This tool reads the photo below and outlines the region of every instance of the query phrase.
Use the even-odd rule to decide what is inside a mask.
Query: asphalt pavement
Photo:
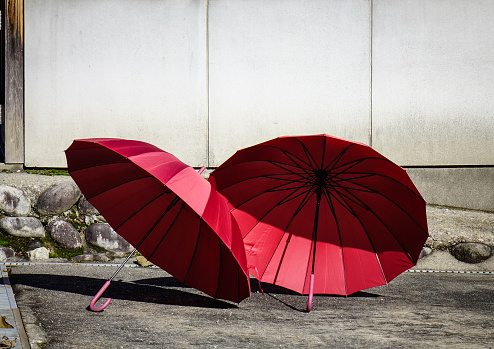
[[[90,312],[87,308],[92,297],[117,268],[113,265],[54,263],[44,264],[0,263],[2,275],[0,288],[0,347],[60,349],[181,348],[494,348],[494,257],[477,264],[460,263],[446,250],[458,242],[481,242],[494,247],[494,213],[429,206],[427,210],[430,237],[427,243],[435,252],[419,261],[412,271],[401,274],[388,285],[366,290],[347,297],[315,295],[311,313],[304,312],[307,298],[284,289],[262,284],[264,293],[260,292],[258,282],[252,281],[252,296],[238,304],[213,299],[194,289],[181,284],[161,269],[136,267],[123,268],[104,295],[114,298],[109,307],[101,313]],[[0,173],[0,181],[10,185],[14,182],[29,193],[57,181],[71,180],[64,176],[36,176],[23,173],[9,174]]]
[[[19,265],[11,267],[10,280],[15,296],[32,348],[68,349],[77,348],[93,349],[135,348],[139,349],[170,348],[459,348],[494,348],[494,272],[405,272],[385,286],[377,287],[346,297],[321,295],[314,297],[313,310],[309,313],[305,312],[306,297],[281,288],[263,284],[261,293],[256,280],[252,282],[252,296],[238,304],[213,299],[194,289],[183,285],[159,268],[128,267],[122,270],[103,296],[114,298],[104,312],[96,313],[87,310],[90,300],[117,267],[88,264],[52,264]]]
[[[87,310],[90,300],[116,269],[116,265],[91,263],[75,264],[65,260],[60,263],[29,263],[10,261],[0,265],[2,276],[0,289],[0,338],[0,348],[16,344],[15,348],[70,349],[74,348],[95,349],[134,348],[140,349],[171,348],[459,348],[494,348],[494,257],[477,264],[459,262],[444,248],[465,241],[479,241],[491,246],[494,242],[494,217],[493,213],[428,206],[429,243],[434,249],[433,253],[419,260],[417,266],[399,276],[387,285],[359,292],[349,297],[325,296],[315,295],[311,313],[304,312],[307,298],[278,287],[262,284],[263,294],[256,281],[252,282],[252,296],[238,304],[216,300],[192,288],[184,286],[161,269],[137,267],[132,259],[120,273],[102,298],[109,296],[114,299],[105,311],[97,313]]]

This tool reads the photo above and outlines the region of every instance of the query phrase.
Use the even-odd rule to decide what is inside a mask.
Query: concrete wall
[[[66,166],[64,152],[74,138],[105,137],[116,137],[145,140],[179,155],[184,161],[194,164],[205,163],[207,159],[207,121],[208,117],[207,78],[206,1],[186,0],[162,1],[148,0],[25,0],[25,99],[26,143],[25,166]]]
[[[490,0],[373,0],[372,63],[372,93],[373,147],[401,165],[494,165],[494,2]]]
[[[320,0],[304,1],[294,0],[276,1],[254,0],[245,1],[216,0],[210,1],[209,14],[210,148],[210,166],[218,166],[237,149],[241,148],[282,135],[297,134],[317,134],[324,133],[369,144],[370,139],[370,25],[370,9],[368,0],[338,0],[334,1]]]
[[[407,168],[406,170],[412,180],[428,203],[432,204],[468,208],[489,211],[494,211],[494,167],[468,167],[466,168]]]
[[[98,137],[118,137],[145,140],[173,153],[192,166],[218,166],[236,150],[280,135],[325,133],[369,144],[398,164],[412,167],[411,175],[426,199],[433,203],[494,210],[491,188],[494,168],[494,4],[492,0],[275,0],[271,1],[253,0],[25,0],[25,110],[26,134],[25,165],[31,167],[65,167],[64,151],[75,138]],[[481,196],[481,200],[472,196],[471,184]],[[444,172],[436,166],[448,166]],[[468,178],[478,178],[473,185]],[[453,178],[457,185],[448,185]],[[459,200],[469,194],[471,199]]]

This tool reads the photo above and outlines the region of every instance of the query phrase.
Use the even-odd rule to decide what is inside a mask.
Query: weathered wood
[[[23,0],[5,0],[4,30],[5,64],[5,100],[4,111],[5,163],[24,163],[24,63],[23,28]]]

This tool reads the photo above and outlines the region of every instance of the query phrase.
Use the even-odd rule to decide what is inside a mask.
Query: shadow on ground
[[[236,308],[237,304],[194,293],[198,291],[171,277],[162,277],[141,279],[129,282],[125,281],[114,280],[104,294],[98,304],[106,298],[161,304],[221,309]],[[106,280],[79,276],[56,275],[50,274],[16,274],[11,276],[11,283],[55,291],[64,292],[88,296],[94,296]],[[279,286],[263,283],[259,284],[257,280],[251,278],[251,287],[252,293],[262,292],[290,308],[304,313],[306,309],[299,309],[278,297],[284,295],[306,297],[288,289]],[[360,291],[348,297],[382,297],[376,294]],[[345,297],[336,295],[318,295],[318,297]]]
[[[210,308],[236,308],[237,306],[233,303],[212,298],[208,296],[193,293],[178,289],[176,288],[192,289],[172,277],[157,278],[138,280],[132,282],[118,281],[113,281],[102,297],[102,301],[106,298],[161,304]],[[11,284],[22,285],[56,291],[65,292],[89,296],[94,296],[107,280],[77,276],[43,274],[19,274],[10,276]]]
[[[282,298],[287,298],[285,297],[279,297],[285,295],[294,296],[298,296],[307,299],[307,295],[302,295],[298,293],[288,289],[275,285],[263,283],[259,283],[256,279],[251,279],[251,289],[252,293],[260,292],[274,299],[290,309],[300,312],[307,312],[306,308],[299,308],[290,303]],[[362,291],[354,293],[346,297],[370,298],[381,297],[381,295]],[[347,296],[337,295],[321,294],[323,295],[317,295],[318,298],[344,298]]]

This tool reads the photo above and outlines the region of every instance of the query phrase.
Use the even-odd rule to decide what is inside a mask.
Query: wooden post
[[[23,28],[24,12],[23,10],[24,0],[3,0],[5,2],[4,13],[5,11],[3,28],[4,33],[5,75],[5,101],[3,110],[4,116],[4,138],[5,164],[20,164],[24,163],[24,55],[23,36],[24,32]]]

